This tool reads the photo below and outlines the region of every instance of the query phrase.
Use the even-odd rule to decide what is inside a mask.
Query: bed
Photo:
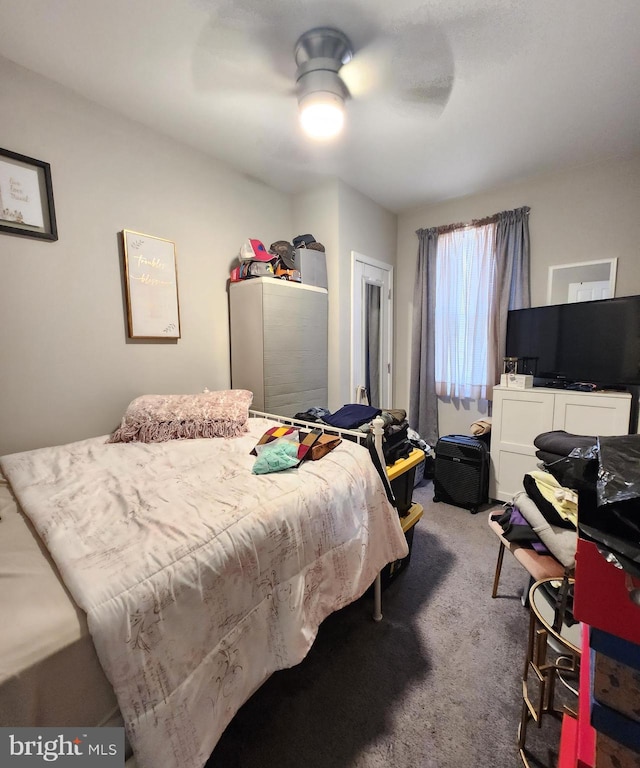
[[[179,440],[151,443],[106,443],[106,436],[0,458],[4,478],[0,484],[0,597],[3,617],[12,616],[7,632],[0,633],[0,725],[107,725],[123,720],[138,768],[202,768],[231,717],[272,672],[301,662],[325,617],[363,595],[386,564],[407,555],[407,542],[367,449],[347,439],[319,461],[305,461],[296,470],[253,476],[251,449],[274,421],[259,414],[247,421],[246,432],[238,437]]]

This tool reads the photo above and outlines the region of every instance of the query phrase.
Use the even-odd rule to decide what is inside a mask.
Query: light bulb
[[[343,127],[344,121],[344,104],[342,100],[331,93],[316,92],[303,100],[300,105],[300,122],[306,134],[312,138],[319,140],[328,140],[339,134]]]

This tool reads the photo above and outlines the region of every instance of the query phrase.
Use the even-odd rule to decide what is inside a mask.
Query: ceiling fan
[[[365,124],[378,119],[381,113],[424,117],[444,109],[452,89],[454,68],[451,49],[444,30],[426,18],[383,19],[363,12],[360,0],[342,0],[338,3],[327,3],[318,15],[317,6],[299,4],[297,0],[277,0],[267,5],[261,0],[225,0],[203,33],[198,50],[196,82],[207,89],[238,99],[240,94],[250,92],[259,97],[265,106],[271,98],[273,108],[282,109],[293,95],[297,100],[303,128],[319,138],[328,138],[340,131],[345,118],[345,105],[349,102],[350,117]],[[321,24],[312,24],[321,15]]]
[[[296,90],[302,127],[309,136],[318,139],[328,139],[338,134],[344,123],[345,101],[350,98],[365,98],[376,92],[383,93],[395,89],[398,97],[406,102],[439,104],[444,107],[451,91],[453,77],[449,72],[439,79],[435,77],[428,83],[414,75],[407,61],[399,62],[388,40],[381,39],[368,45],[354,56],[354,49],[347,35],[333,27],[324,26],[314,28],[302,34],[295,45],[294,54],[297,67],[296,78]],[[405,79],[401,86],[399,82],[401,77]]]
[[[296,93],[300,110],[300,120],[303,128],[308,135],[317,139],[329,139],[341,131],[344,120],[344,104],[350,93],[339,73],[343,66],[352,60],[353,52],[351,43],[347,36],[339,30],[329,27],[317,27],[306,32],[298,39],[294,51],[295,60],[297,65],[296,80]]]

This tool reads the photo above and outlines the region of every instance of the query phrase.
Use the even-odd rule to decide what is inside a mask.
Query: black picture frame
[[[55,242],[58,238],[50,164],[0,147],[0,233],[36,238]],[[22,221],[25,212],[32,219],[32,223]],[[15,167],[15,178],[11,176],[11,167]]]

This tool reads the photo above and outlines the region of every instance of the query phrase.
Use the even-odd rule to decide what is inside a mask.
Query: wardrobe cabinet
[[[250,390],[254,395],[251,408],[290,417],[313,406],[328,407],[328,295],[326,289],[269,277],[258,277],[230,284],[231,383],[233,387]]]
[[[534,438],[541,433],[554,430],[563,430],[572,434],[591,435],[628,435],[631,407],[631,394],[621,392],[579,392],[535,387],[522,390],[497,385],[493,390],[493,401],[490,464],[490,498],[502,501],[510,501],[522,488],[522,481],[525,473],[536,469],[539,461],[535,455]]]

